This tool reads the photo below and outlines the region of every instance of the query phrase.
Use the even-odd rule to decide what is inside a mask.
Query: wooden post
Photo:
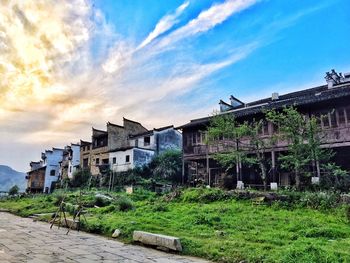
[[[271,151],[272,167],[272,181],[275,182],[276,182],[276,168],[275,151],[273,150]]]

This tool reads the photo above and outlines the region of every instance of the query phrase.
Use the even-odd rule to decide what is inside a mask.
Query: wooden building
[[[220,114],[231,114],[235,116],[236,120],[240,122],[264,118],[263,111],[271,109],[279,110],[286,106],[295,106],[301,113],[307,117],[316,116],[323,116],[320,120],[320,124],[326,140],[323,146],[332,148],[336,154],[333,160],[343,168],[350,171],[350,74],[340,75],[333,70],[326,73],[326,77],[327,85],[320,86],[283,95],[273,93],[271,97],[248,103],[244,103],[231,95],[230,104],[220,100]],[[195,184],[199,182],[209,185],[214,186],[219,184],[221,179],[226,175],[221,167],[213,158],[213,153],[225,151],[232,143],[224,140],[216,146],[208,146],[205,142],[206,131],[212,117],[207,117],[193,120],[179,127],[182,131],[183,137],[183,177],[185,182]],[[278,155],[287,150],[287,146],[285,142],[279,141],[266,153],[271,160],[269,170],[269,182],[278,182],[278,185],[288,185],[291,183],[289,174],[281,168],[278,162]],[[240,180],[246,185],[262,185],[262,182],[256,170],[244,166],[240,163],[232,173],[233,184],[237,184]],[[276,132],[272,123],[266,122],[261,132],[261,136],[270,136]]]

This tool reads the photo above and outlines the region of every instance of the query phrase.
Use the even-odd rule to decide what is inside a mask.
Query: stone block
[[[121,233],[122,232],[118,229],[116,229],[112,235],[113,238],[117,238]]]
[[[244,189],[244,185],[243,181],[237,181],[237,189],[243,190]]]
[[[149,232],[138,231],[134,231],[133,234],[133,239],[134,241],[138,241],[144,244],[160,247],[166,248],[177,251],[182,251],[182,246],[179,238],[175,237],[158,234],[149,233]]]

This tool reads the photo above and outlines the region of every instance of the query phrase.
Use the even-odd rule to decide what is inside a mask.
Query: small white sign
[[[275,182],[271,182],[270,184],[271,190],[277,190],[278,188],[278,184]]]
[[[312,184],[319,184],[319,177],[311,177],[311,180]]]

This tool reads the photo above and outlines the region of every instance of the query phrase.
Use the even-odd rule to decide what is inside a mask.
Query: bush
[[[17,195],[19,192],[19,187],[17,185],[13,185],[15,186],[12,186],[9,190],[8,194],[11,196]]]
[[[94,205],[98,206],[99,207],[103,207],[107,206],[111,204],[111,200],[108,199],[104,197],[100,196],[95,196],[95,200]]]
[[[119,210],[125,212],[123,211],[128,211],[133,209],[134,208],[134,204],[133,203],[129,198],[122,196],[120,196],[115,203],[118,206]]]
[[[224,200],[229,198],[229,195],[224,191],[220,189],[215,188],[207,189],[203,188],[199,188],[197,189],[189,189],[184,191],[182,195],[182,200],[185,202],[195,202],[208,203],[216,201]]]
[[[69,185],[72,187],[87,187],[92,176],[89,170],[83,169],[79,170],[78,170],[73,174],[73,178],[70,182]]]
[[[314,192],[316,193],[310,192],[306,192],[304,193],[303,193],[301,198],[300,201],[300,205],[306,207],[316,209],[322,209],[324,210],[333,208],[339,205],[340,195],[339,193],[325,192]]]
[[[62,192],[55,192],[53,195],[53,201],[54,205],[59,206],[63,200],[64,200],[65,196]]]

